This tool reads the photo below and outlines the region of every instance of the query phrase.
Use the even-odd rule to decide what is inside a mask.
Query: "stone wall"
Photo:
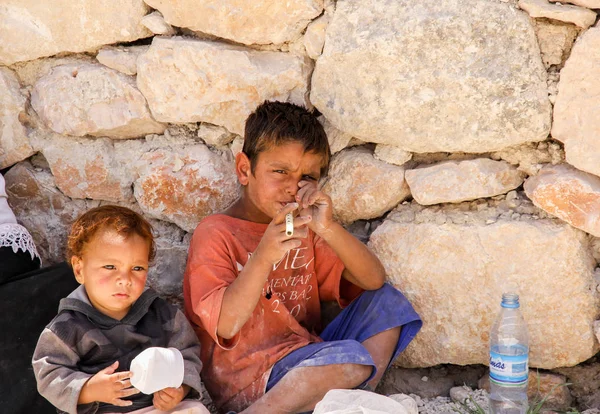
[[[573,366],[592,357],[600,349],[593,328],[599,313],[597,264],[600,252],[600,27],[596,23],[600,0],[570,0],[571,5],[541,0],[385,0],[207,1],[4,0],[0,10],[0,161],[12,205],[20,220],[32,233],[47,265],[62,259],[67,228],[77,215],[93,206],[113,202],[134,208],[152,221],[157,231],[158,256],[149,281],[162,295],[177,301],[191,233],[200,219],[229,205],[240,192],[233,171],[234,154],[241,149],[244,118],[263,100],[287,100],[319,110],[335,156],[324,188],[334,199],[336,217],[377,252],[387,269],[389,281],[404,292],[424,319],[424,329],[396,363],[406,367],[427,367],[442,364],[486,364],[489,330],[504,290],[518,290],[531,335],[531,365],[548,369]]]

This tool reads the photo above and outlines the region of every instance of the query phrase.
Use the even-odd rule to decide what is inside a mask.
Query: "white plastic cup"
[[[151,347],[145,350],[132,360],[130,368],[132,375],[130,379],[132,385],[145,394],[152,394],[157,391],[170,387],[177,388],[183,383],[184,373],[184,362],[182,354],[178,349],[174,348]]]

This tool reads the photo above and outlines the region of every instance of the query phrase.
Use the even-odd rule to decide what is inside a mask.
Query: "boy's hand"
[[[306,224],[311,221],[311,216],[301,216],[294,218],[294,231],[292,236],[287,236],[286,231],[285,216],[298,208],[298,203],[290,203],[285,206],[273,219],[267,228],[253,256],[256,256],[263,260],[267,260],[269,264],[274,264],[281,260],[286,252],[301,245],[300,238],[306,238],[308,234]]]
[[[330,197],[318,189],[316,182],[303,180],[298,183],[299,189],[296,195],[296,200],[299,205],[300,214],[312,217],[312,221],[307,224],[309,228],[319,235],[328,230],[333,222],[332,206],[332,202]]]
[[[163,411],[167,411],[171,410],[178,404],[182,401],[189,391],[190,387],[185,384],[177,388],[166,388],[161,390],[154,393],[153,402],[153,406],[157,409]]]
[[[119,364],[116,360],[112,365],[100,371],[90,378],[83,386],[78,399],[78,404],[87,404],[93,402],[103,402],[118,406],[128,406],[132,404],[132,401],[120,399],[139,393],[140,391],[132,387],[129,379],[133,373],[129,371],[114,373]]]

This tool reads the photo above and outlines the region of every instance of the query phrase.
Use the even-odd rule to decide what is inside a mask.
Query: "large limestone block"
[[[53,68],[49,73],[38,80],[33,89],[31,102],[34,109],[47,126],[57,133],[75,136],[109,136],[115,138],[132,138],[154,133],[163,133],[165,126],[155,121],[150,114],[145,98],[136,87],[134,79],[101,65],[82,64],[80,65],[66,65]]]
[[[22,162],[10,169],[5,175],[6,187],[11,206],[20,223],[27,228],[33,238],[44,265],[48,265],[65,260],[64,256],[67,236],[70,226],[77,217],[88,209],[98,205],[98,201],[84,200],[72,200],[57,189],[52,175],[49,171],[32,166],[29,162]]]
[[[400,366],[423,367],[449,363],[458,365],[487,364],[489,359],[489,332],[500,307],[502,291],[515,290],[520,294],[521,307],[530,335],[530,365],[541,369],[575,365],[593,356],[599,349],[591,325],[597,317],[596,283],[593,277],[594,261],[589,249],[589,241],[586,234],[558,220],[539,219],[521,214],[518,221],[500,216],[495,221],[482,219],[490,212],[471,210],[467,204],[447,210],[466,222],[454,221],[446,209],[434,208],[419,210],[410,205],[400,205],[372,234],[369,245],[384,263],[390,282],[404,292],[424,321],[423,328],[399,359]]]
[[[298,38],[311,20],[318,16],[323,11],[323,0],[298,0],[294,1],[262,0],[249,1],[245,0],[211,0],[199,2],[195,0],[180,0],[175,2],[170,0],[145,0],[147,4],[160,11],[168,23],[175,26],[188,28],[245,44],[281,44]]]
[[[149,9],[142,0],[134,0],[123,2],[107,0],[3,0],[0,5],[0,54],[0,64],[10,65],[16,62],[26,61],[63,52],[81,52],[90,50],[106,44],[132,41],[153,35],[140,22]]]
[[[528,12],[533,18],[546,18],[574,24],[583,29],[586,29],[592,25],[593,25],[596,19],[596,13],[593,11],[586,8],[571,5],[553,4],[550,3],[546,0],[519,0],[518,4],[520,8]]]
[[[27,100],[26,96],[21,92],[19,82],[15,74],[7,68],[0,67],[0,111],[0,169],[6,168],[31,156],[34,152],[30,144],[25,127],[21,123],[19,118],[25,114],[25,107]]]
[[[42,152],[49,165],[58,188],[66,195],[72,198],[83,199],[87,198],[115,202],[133,201],[132,186],[134,177],[131,171],[116,160],[113,142],[109,139],[105,138],[92,139],[64,137],[57,134],[45,134],[37,130],[32,137],[32,142],[37,149]],[[137,158],[137,154],[128,153],[129,163]]]
[[[525,178],[525,174],[507,162],[491,160],[484,158],[461,161],[449,161],[405,171],[405,177],[413,197],[419,204],[428,205],[448,202],[453,203],[480,198],[493,196],[505,193],[520,186]]]
[[[333,157],[327,180],[323,187],[323,191],[330,195],[334,209],[334,215],[340,222],[350,223],[360,219],[367,219],[379,217],[410,196],[410,192],[404,178],[404,167],[389,164],[375,159],[371,151],[358,147],[341,152]]]
[[[592,9],[600,9],[600,0],[569,0],[565,1],[561,0],[549,0],[553,2],[567,3],[574,4],[579,6],[586,7]]]
[[[548,98],[546,74],[533,28],[526,14],[505,3],[482,0],[430,0],[407,2],[384,0],[373,2],[338,2],[336,11],[328,27],[323,53],[317,61],[312,80],[311,101],[337,128],[365,141],[390,144],[411,152],[486,152],[525,142],[545,140],[549,132],[551,107]]]
[[[580,171],[568,165],[545,166],[536,176],[528,178],[524,186],[527,196],[533,201],[535,205],[566,222],[597,237],[600,237],[600,177]]]
[[[592,27],[582,35],[574,45],[570,56],[561,72],[559,90],[554,108],[552,136],[565,144],[566,159],[571,164],[581,170],[600,176],[600,119],[597,108],[600,103],[600,78],[599,74],[600,60],[600,27]]]
[[[227,161],[210,151],[205,145],[198,144],[183,147],[165,147],[144,153],[136,164],[137,179],[134,186],[134,194],[143,211],[149,216],[174,223],[188,232],[193,231],[200,220],[206,216],[223,210],[239,197],[239,188],[232,161]]]
[[[242,135],[246,117],[264,100],[288,101],[303,105],[311,67],[306,59],[285,53],[257,51],[222,43],[176,38],[155,38],[148,52],[139,57],[137,81],[139,88],[147,99],[153,115],[158,121],[176,123],[205,122],[224,126],[232,132]]]

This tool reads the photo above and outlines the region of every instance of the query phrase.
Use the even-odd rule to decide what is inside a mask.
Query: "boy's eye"
[[[313,181],[317,181],[317,178],[313,177],[315,176],[309,175],[304,175],[302,178],[305,180]]]
[[[133,270],[136,271],[144,271],[145,269],[144,267],[140,266],[137,266],[133,267]]]
[[[274,170],[275,173],[284,174],[285,174],[285,171],[283,170]]]
[[[104,265],[103,268],[110,270],[114,270],[115,268],[115,266],[113,265]]]

